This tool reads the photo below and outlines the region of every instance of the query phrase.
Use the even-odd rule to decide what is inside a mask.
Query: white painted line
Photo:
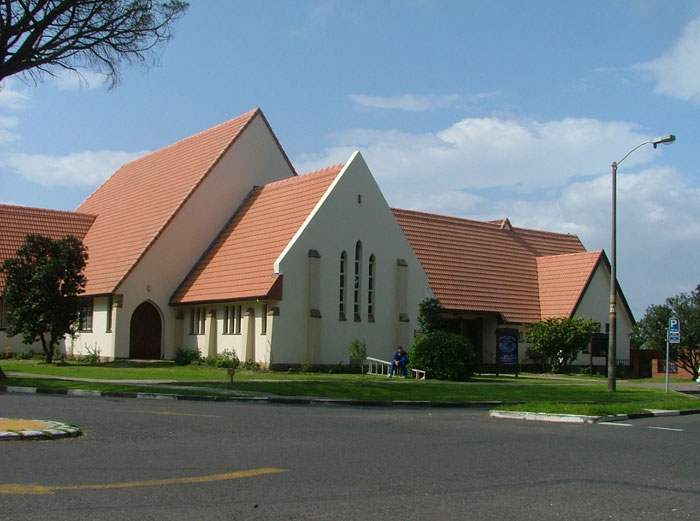
[[[653,429],[662,430],[678,432],[683,432],[684,430],[685,429],[675,428],[658,427],[654,426],[649,426],[646,428]]]
[[[630,427],[633,425],[631,424],[622,423],[616,422],[598,422],[599,425],[606,425],[617,426]]]

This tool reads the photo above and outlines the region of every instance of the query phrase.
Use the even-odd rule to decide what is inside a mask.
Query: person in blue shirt
[[[401,377],[405,379],[407,372],[407,353],[403,350],[402,346],[399,346],[394,354],[393,358],[389,372],[388,378],[392,378],[394,371],[397,367],[401,369]]]

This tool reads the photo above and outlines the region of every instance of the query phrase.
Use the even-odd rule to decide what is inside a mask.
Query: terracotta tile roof
[[[24,242],[26,234],[37,234],[47,236],[53,239],[58,239],[68,235],[72,235],[82,240],[95,220],[95,216],[80,213],[7,205],[0,205],[0,266],[8,258],[15,256],[17,250]],[[1,294],[5,283],[5,274],[0,271],[0,292]]]
[[[537,258],[540,303],[541,315],[543,319],[550,317],[565,317],[572,316],[596,268],[603,257],[603,251],[597,251],[560,255],[547,256]]]
[[[457,310],[500,313],[506,322],[523,323],[538,321],[541,317],[539,298],[537,257],[546,255],[576,253],[585,251],[578,238],[571,235],[516,228],[511,228],[508,219],[489,222],[484,222],[394,208],[393,212],[428,276],[430,287],[446,309]]]
[[[172,297],[171,303],[178,304],[263,298],[269,295],[277,278],[274,272],[274,263],[316,206],[344,165],[337,165],[304,175],[273,182],[253,189],[246,200],[191,273]]]
[[[90,259],[86,272],[88,281],[86,292],[90,294],[102,294],[114,292],[120,283],[131,271],[223,155],[258,114],[267,123],[259,108],[133,161],[124,165],[101,186],[79,207],[78,211],[98,215],[95,223],[85,240],[90,252]]]

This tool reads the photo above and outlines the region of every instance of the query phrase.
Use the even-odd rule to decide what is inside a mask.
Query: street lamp
[[[607,390],[612,392],[616,391],[616,285],[616,184],[617,168],[624,160],[636,150],[644,145],[651,144],[654,149],[660,144],[664,144],[668,145],[674,142],[676,138],[673,134],[652,139],[644,142],[631,149],[620,161],[612,163],[612,229],[611,262],[610,299],[610,320],[609,335],[608,358],[608,386]]]

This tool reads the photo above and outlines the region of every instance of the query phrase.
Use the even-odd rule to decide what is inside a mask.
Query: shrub
[[[477,367],[477,361],[476,352],[473,346],[467,339],[460,335],[444,331],[436,331],[419,336],[415,342],[409,353],[409,367],[424,370],[430,378],[461,381],[466,380],[473,375]]]
[[[439,299],[435,298],[427,298],[420,302],[418,319],[419,325],[423,334],[427,334],[435,331],[444,330],[445,328],[445,321],[442,316],[443,314],[443,309]]]
[[[261,367],[259,363],[255,361],[248,361],[250,362],[245,362],[243,365],[244,369],[249,370],[247,371],[252,371],[256,372],[261,370]]]
[[[86,345],[85,348],[87,354],[82,356],[81,358],[84,363],[91,364],[96,364],[100,362],[100,350],[96,343],[95,348],[90,345]]]
[[[308,373],[312,372],[313,368],[313,365],[309,363],[302,363],[299,369],[301,373]]]
[[[622,378],[622,379],[626,378],[628,373],[629,367],[625,365],[618,365],[620,364],[616,365],[616,377],[618,378]]]
[[[533,355],[540,360],[546,360],[554,371],[563,373],[577,357],[580,352],[588,346],[592,334],[598,330],[599,325],[591,319],[585,319],[581,317],[552,317],[530,325],[528,332],[528,339],[532,344],[529,357],[534,360]]]
[[[21,351],[16,354],[16,359],[23,360],[28,360],[34,358],[35,354],[34,350],[28,349],[25,350]]]
[[[184,366],[199,361],[201,357],[198,348],[178,348],[176,351],[174,361],[175,365]]]
[[[228,350],[226,350],[213,357],[208,357],[204,360],[207,365],[219,368],[230,368],[237,369],[240,365],[240,361],[235,353]]]
[[[354,339],[351,343],[349,347],[349,352],[351,359],[357,360],[359,362],[362,376],[364,375],[364,362],[367,357],[367,349],[365,340]]]

